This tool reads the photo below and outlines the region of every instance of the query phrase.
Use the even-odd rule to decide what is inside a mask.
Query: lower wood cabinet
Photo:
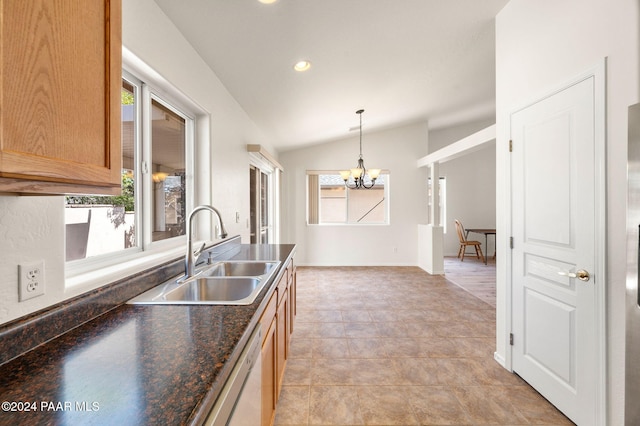
[[[289,356],[289,349],[290,337],[293,330],[293,323],[295,316],[295,273],[292,260],[286,267],[285,273],[281,278],[261,318],[261,324],[263,332],[262,355],[262,426],[271,426],[275,418],[275,411],[282,385],[286,361]]]
[[[276,334],[277,346],[276,378],[277,376],[276,389],[276,402],[280,393],[284,374],[285,364],[288,357],[288,342],[289,344],[288,319],[289,315],[288,308],[288,292],[285,288],[282,299],[280,299],[277,311],[277,330]]]
[[[262,406],[261,425],[269,425],[273,424],[275,414],[276,400],[276,373],[275,369],[277,353],[276,350],[276,318],[273,316],[271,321],[267,328],[267,333],[263,334],[262,355],[262,381],[261,386],[262,392],[261,402]]]
[[[289,308],[290,312],[289,321],[289,334],[293,334],[295,318],[297,313],[296,310],[296,293],[297,289],[296,280],[296,269],[291,262],[291,272],[289,276],[289,284],[288,288],[289,296]]]

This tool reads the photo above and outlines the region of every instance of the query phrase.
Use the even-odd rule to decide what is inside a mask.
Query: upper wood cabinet
[[[121,53],[122,11],[121,0],[0,0],[0,163],[0,192],[60,194],[67,193],[119,194],[121,185]]]

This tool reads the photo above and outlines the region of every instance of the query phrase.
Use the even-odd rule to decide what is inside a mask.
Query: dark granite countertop
[[[0,366],[0,401],[3,405],[0,414],[0,425],[64,424],[69,425],[166,425],[199,424],[205,419],[252,331],[255,327],[270,295],[277,287],[272,284],[264,288],[251,306],[207,305],[175,305],[171,306],[122,304],[91,321]],[[281,260],[281,270],[274,276],[273,284],[284,274],[285,263],[294,253],[295,245],[239,245],[238,249],[226,255],[228,259],[249,260]]]

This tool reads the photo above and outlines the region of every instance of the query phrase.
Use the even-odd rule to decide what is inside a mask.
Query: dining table
[[[487,244],[489,235],[494,235],[494,259],[495,257],[495,241],[496,229],[486,228],[468,228],[467,227],[465,237],[469,238],[468,237],[469,233],[483,234],[485,238],[485,265],[487,264],[488,256],[487,250],[488,246]]]

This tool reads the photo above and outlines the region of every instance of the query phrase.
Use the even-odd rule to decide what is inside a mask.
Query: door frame
[[[281,168],[253,152],[249,152],[249,170],[253,167],[261,173],[265,173],[268,177],[269,195],[269,225],[270,229],[269,234],[269,244],[278,244],[280,241],[280,222],[279,218],[280,214],[280,176]],[[258,236],[260,230],[256,230]],[[249,223],[249,230],[252,224]],[[257,213],[259,215],[259,205]],[[258,199],[255,203],[259,204]],[[249,216],[249,221],[252,219]]]
[[[596,382],[596,417],[594,424],[605,425],[607,420],[607,359],[606,298],[607,279],[606,270],[606,112],[606,57],[591,68],[558,86],[546,91],[544,95],[531,100],[510,111],[506,136],[511,140],[511,121],[514,114],[569,87],[589,78],[594,78],[594,101],[595,175],[595,261],[594,280],[596,301],[595,312],[596,329],[594,331],[598,344]],[[511,157],[508,153],[506,157],[499,154],[497,160],[505,162],[504,176],[506,212],[503,216],[503,226],[498,226],[505,231],[501,242],[504,264],[504,297],[505,321],[503,330],[497,330],[497,339],[502,339],[505,349],[504,358],[496,351],[494,358],[512,373],[513,348],[510,343],[513,324],[513,287],[512,253],[510,245],[510,237],[513,233],[512,222],[513,206]],[[507,139],[505,146],[508,151],[509,143]]]

